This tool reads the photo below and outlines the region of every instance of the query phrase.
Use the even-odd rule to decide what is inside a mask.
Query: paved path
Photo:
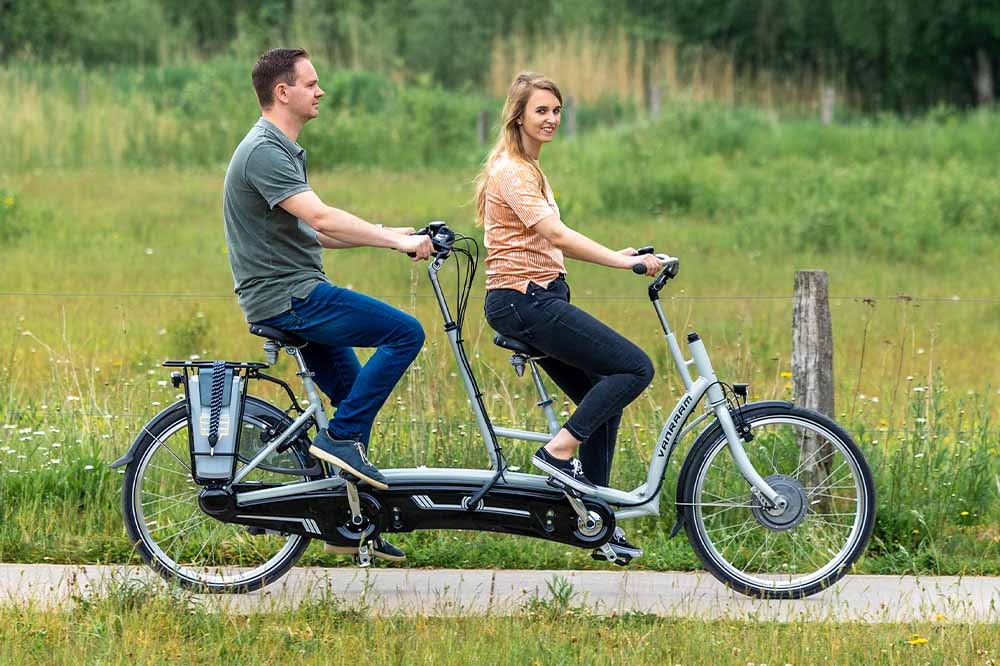
[[[1000,622],[1000,577],[974,577],[848,576],[831,589],[799,601],[759,601],[732,592],[707,574],[639,571],[562,571],[317,568],[299,567],[271,586],[249,595],[201,595],[198,602],[243,613],[292,608],[304,601],[329,600],[342,608],[362,604],[373,612],[439,615],[515,613],[533,599],[548,599],[553,581],[560,578],[572,585],[572,605],[586,606],[599,613],[644,612],[665,615],[701,616],[708,618],[850,620],[877,622],[940,619],[955,621]],[[140,580],[159,585],[160,579],[145,567],[0,564],[0,603],[33,603],[43,606],[59,605],[73,598],[98,593],[123,580]]]

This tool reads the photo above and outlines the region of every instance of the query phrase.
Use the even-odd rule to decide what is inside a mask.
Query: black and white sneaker
[[[405,561],[406,557],[406,553],[380,536],[368,543],[373,555],[378,559],[395,562]],[[328,542],[324,545],[324,551],[337,554],[357,555],[358,551],[358,547]]]
[[[559,459],[552,456],[542,447],[532,456],[532,464],[539,469],[551,475],[552,478],[581,493],[588,494],[595,492],[596,486],[584,476],[580,460],[575,457],[565,460]]]
[[[367,458],[364,445],[360,442],[352,440],[339,440],[331,438],[324,427],[315,437],[309,449],[309,453],[316,457],[334,465],[374,487],[383,490],[388,490],[387,480],[381,473]]]

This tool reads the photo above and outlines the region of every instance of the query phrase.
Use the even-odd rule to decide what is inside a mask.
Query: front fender
[[[675,503],[676,515],[675,522],[667,538],[672,538],[680,532],[684,525],[683,512],[681,508],[683,490],[686,486],[686,478],[690,470],[693,453],[717,438],[722,434],[721,424],[716,420],[704,430],[687,452],[677,482]],[[776,408],[787,409],[793,407],[793,403],[787,401],[769,400],[752,402],[745,405],[740,410],[745,418],[752,417],[755,412]]]

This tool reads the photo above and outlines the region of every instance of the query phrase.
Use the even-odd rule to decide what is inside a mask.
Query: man
[[[323,91],[319,86],[317,74],[304,49],[276,49],[265,52],[253,67],[252,78],[262,116],[237,147],[225,176],[224,203],[225,232],[238,301],[248,322],[275,327],[309,341],[302,351],[316,382],[337,409],[328,429],[319,432],[308,451],[378,489],[387,489],[386,479],[365,455],[375,415],[423,345],[424,333],[417,319],[368,296],[332,285],[323,271],[322,248],[382,247],[415,254],[415,260],[426,259],[433,248],[428,236],[411,236],[412,228],[391,229],[369,223],[349,213],[324,204],[307,183],[305,151],[295,141],[306,122],[318,116]],[[403,559],[403,553],[385,542],[375,543],[375,554],[390,559]],[[362,368],[352,347],[374,347],[377,351]]]

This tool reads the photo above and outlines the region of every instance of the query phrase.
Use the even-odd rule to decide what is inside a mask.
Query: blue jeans
[[[423,345],[425,335],[420,323],[410,315],[368,296],[346,289],[324,283],[316,286],[305,299],[293,298],[291,310],[257,323],[292,333],[310,342],[301,350],[307,365],[315,375],[314,380],[336,408],[336,413],[329,425],[330,435],[336,439],[356,439],[368,445],[374,419],[387,398]],[[373,347],[377,350],[362,368],[353,347]]]
[[[611,466],[623,407],[633,401],[652,380],[655,371],[649,357],[637,346],[600,321],[570,303],[570,288],[561,276],[545,287],[530,282],[524,294],[512,289],[496,289],[486,292],[485,315],[490,326],[499,333],[522,341],[548,355],[538,363],[578,407],[563,425],[573,436],[583,442],[579,455],[585,476],[597,485],[609,486]]]

